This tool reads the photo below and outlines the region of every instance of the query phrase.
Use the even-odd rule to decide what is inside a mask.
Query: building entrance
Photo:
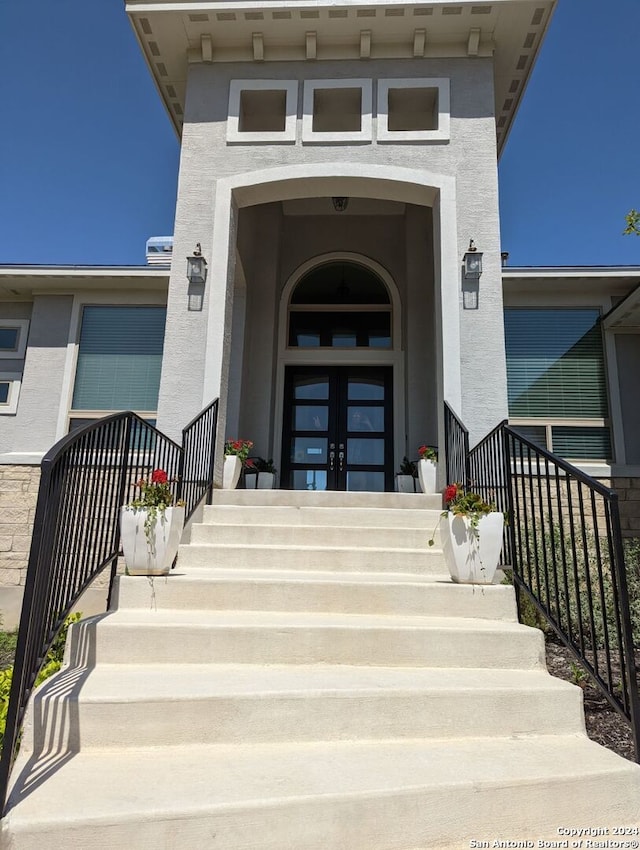
[[[285,373],[285,394],[282,469],[282,487],[289,489],[371,491],[393,491],[393,422],[392,389],[393,372],[391,367],[331,366],[289,366]]]

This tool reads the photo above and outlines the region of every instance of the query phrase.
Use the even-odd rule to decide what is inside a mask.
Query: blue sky
[[[124,0],[0,0],[0,78],[3,82],[3,118],[0,136],[0,263],[143,264],[146,237],[172,233],[179,147],[124,13]],[[500,164],[503,248],[510,252],[510,265],[640,264],[640,238],[621,236],[627,209],[640,206],[640,160],[637,153],[640,130],[636,41],[640,27],[640,0],[561,0]]]

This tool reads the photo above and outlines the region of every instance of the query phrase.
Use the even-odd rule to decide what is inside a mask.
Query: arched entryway
[[[292,276],[283,293],[284,338],[281,354],[283,366],[283,415],[281,463],[281,485],[291,489],[369,491],[393,490],[394,457],[394,351],[400,348],[399,300],[391,278],[379,265],[360,257],[337,255],[316,260]]]

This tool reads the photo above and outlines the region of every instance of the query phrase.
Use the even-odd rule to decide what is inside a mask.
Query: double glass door
[[[389,491],[393,489],[393,460],[392,367],[287,367],[285,379],[285,401],[283,439],[282,476],[283,486],[289,489],[371,491]]]

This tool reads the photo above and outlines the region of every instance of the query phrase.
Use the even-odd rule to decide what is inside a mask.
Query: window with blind
[[[571,459],[605,459],[611,456],[609,430],[607,421],[608,407],[602,335],[599,323],[599,311],[594,309],[507,308],[505,312],[505,337],[507,360],[509,415],[514,425],[535,442]]]
[[[166,313],[165,306],[91,306],[84,307],[83,312],[71,414],[71,428],[79,420],[90,421],[98,417],[90,414],[100,412],[99,416],[122,410],[133,410],[145,415],[156,414],[162,359]]]

